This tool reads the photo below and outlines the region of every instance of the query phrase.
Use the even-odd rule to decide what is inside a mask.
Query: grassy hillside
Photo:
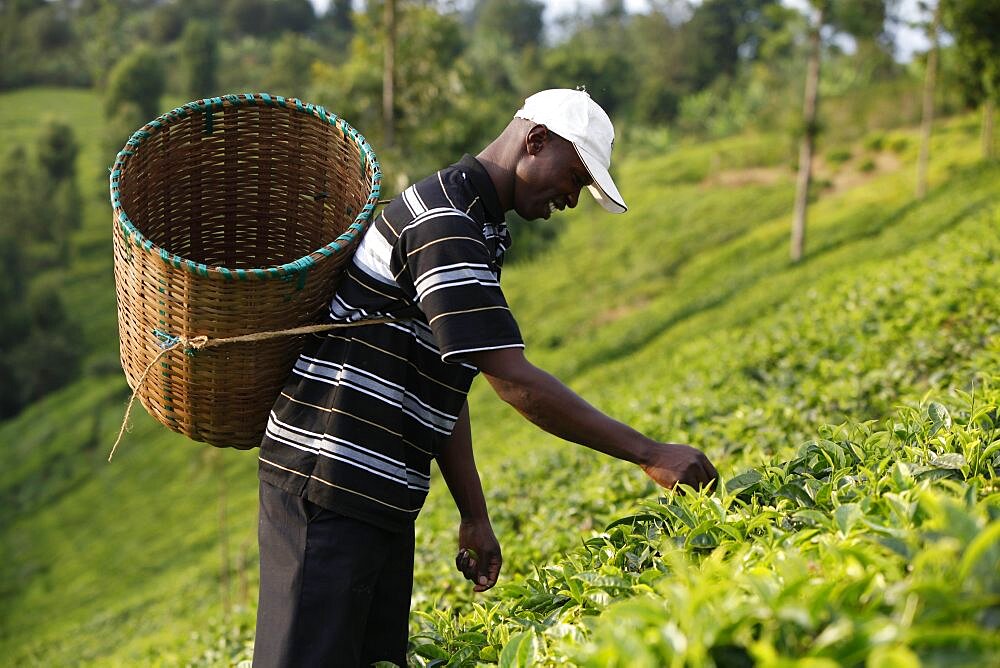
[[[916,419],[896,407],[918,405],[927,393],[950,408],[955,422],[947,433],[967,432],[984,447],[994,441],[951,390],[972,390],[974,379],[982,400],[1000,361],[996,324],[1000,215],[999,166],[979,163],[976,119],[958,118],[939,125],[932,152],[931,195],[919,204],[911,200],[916,132],[903,128],[881,141],[847,148],[856,158],[820,175],[829,184],[810,211],[806,261],[794,266],[786,261],[793,172],[782,161],[785,138],[747,136],[621,160],[618,179],[632,208],[624,217],[605,216],[589,201],[567,216],[565,231],[546,253],[505,271],[505,290],[526,337],[529,358],[560,376],[594,403],[655,437],[703,446],[729,481],[749,468],[761,469],[761,484],[744,488],[749,517],[787,510],[774,497],[776,472],[810,439],[840,440],[824,425],[877,420],[927,426],[926,403]],[[0,427],[9,465],[1,471],[0,653],[17,665],[226,665],[248,656],[256,588],[256,454],[215,450],[189,442],[140,415],[111,465],[104,460],[121,421],[128,388],[111,363],[116,354],[108,210],[102,182],[86,194],[88,207],[67,286],[88,324],[81,345],[89,345],[93,373]],[[661,600],[668,585],[651,577],[674,572],[689,593],[732,575],[721,553],[713,566],[687,560],[684,545],[692,533],[670,525],[656,508],[633,532],[601,533],[614,520],[657,498],[658,491],[633,467],[546,437],[516,416],[477,381],[471,401],[480,470],[505,557],[504,580],[513,586],[474,599],[452,566],[458,519],[443,484],[435,484],[420,520],[414,605],[419,643],[489,661],[512,635],[537,654],[602,664],[614,646],[655,646],[662,628],[635,622],[682,610]],[[103,171],[97,101],[83,92],[31,91],[0,96],[0,139],[25,138],[32,132],[31,110],[67,114],[87,128],[81,175]],[[634,594],[632,579],[576,605],[558,600],[571,579],[566,568],[598,573],[605,564],[580,545],[604,545],[605,538],[637,559],[633,574],[648,573],[653,613],[615,607],[602,625],[604,606]],[[960,469],[961,479],[980,480],[970,497],[967,545],[996,528],[996,490],[987,461],[978,470]],[[637,549],[634,533],[680,539],[679,554],[659,562]],[[575,642],[583,617],[595,618],[591,644]],[[842,535],[859,551],[867,547],[855,520]],[[525,598],[545,594],[551,607],[527,611]],[[614,635],[621,619],[644,631],[627,638]],[[890,584],[904,580],[894,561],[879,576]],[[751,531],[725,550],[757,549]],[[776,630],[815,638],[821,626]],[[818,503],[817,527],[837,509]],[[793,558],[827,564],[803,551]],[[705,614],[705,606],[690,605],[687,615]],[[852,570],[830,570],[845,582]],[[864,159],[882,167],[862,172]]]

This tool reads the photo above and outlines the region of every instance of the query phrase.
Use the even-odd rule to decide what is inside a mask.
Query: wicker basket
[[[231,95],[191,102],[157,118],[135,133],[117,157],[109,187],[114,213],[114,264],[122,365],[129,383],[149,413],[169,428],[211,445],[247,449],[258,445],[271,407],[287,378],[304,337],[290,336],[250,343],[235,343],[198,350],[172,348],[143,375],[168,344],[201,336],[214,339],[314,324],[322,319],[343,268],[371,220],[380,192],[380,167],[370,145],[349,124],[318,106],[266,94]]]

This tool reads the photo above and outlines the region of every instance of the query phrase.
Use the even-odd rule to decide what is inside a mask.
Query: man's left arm
[[[455,566],[474,584],[475,592],[485,591],[496,584],[502,564],[501,550],[491,525],[481,484],[473,453],[468,403],[465,403],[450,437],[437,456],[437,462],[460,513],[459,548]]]

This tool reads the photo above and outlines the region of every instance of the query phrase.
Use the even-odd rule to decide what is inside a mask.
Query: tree
[[[618,0],[609,0],[604,3],[603,10],[580,22],[569,39],[543,53],[541,59],[545,87],[575,88],[582,85],[612,117],[631,111],[636,94],[638,76],[633,58],[634,45],[626,13]]]
[[[534,0],[478,0],[473,11],[476,39],[489,35],[497,36],[504,40],[510,48],[518,51],[528,48],[536,48],[540,45],[543,27],[544,3]]]
[[[8,388],[14,396],[14,402],[4,402],[3,409],[9,411],[4,417],[9,417],[24,407],[71,381],[78,373],[81,354],[73,336],[73,325],[67,313],[59,291],[52,281],[41,280],[33,283],[29,289],[24,307],[23,329],[12,346],[4,351],[2,365],[12,372]]]
[[[227,31],[239,36],[275,36],[287,32],[306,33],[316,26],[316,15],[309,0],[226,0],[221,9],[221,15]]]
[[[15,146],[7,151],[0,165],[0,258],[7,273],[7,280],[0,282],[0,375],[5,381],[5,391],[0,394],[0,420],[14,415],[28,404],[71,380],[78,371],[80,352],[74,341],[74,325],[68,318],[58,288],[63,282],[54,256],[55,246],[49,235],[62,224],[52,217],[61,214],[75,214],[80,209],[77,201],[75,211],[67,211],[58,202],[66,188],[75,183],[72,166],[76,154],[75,141],[68,137],[64,125],[49,123],[37,150],[45,166],[29,159],[24,147]],[[56,163],[59,157],[68,161],[69,168]],[[53,178],[59,185],[59,191],[52,193]]]
[[[76,35],[72,18],[73,8],[68,0],[8,0],[0,2],[0,85],[4,88],[42,83],[60,85],[88,85],[88,73],[82,69],[78,51],[75,47]]]
[[[819,128],[817,120],[820,70],[824,30],[833,33],[839,32],[863,38],[884,35],[884,25],[887,13],[887,5],[895,0],[809,0],[812,14],[808,37],[808,50],[802,121],[797,183],[792,226],[790,255],[793,262],[801,260],[804,252],[808,199],[812,176],[812,161]]]
[[[38,189],[47,194],[39,202],[38,208],[40,229],[44,230],[46,240],[54,243],[57,250],[57,258],[63,263],[68,262],[71,245],[71,234],[80,227],[82,220],[81,215],[82,201],[76,179],[76,158],[80,150],[71,126],[57,120],[47,120],[44,125],[38,143],[38,161],[41,169],[37,179]]]
[[[315,43],[295,33],[287,32],[271,46],[271,65],[267,78],[266,90],[278,94],[297,97],[305,97],[311,82],[312,65],[316,62],[322,60],[322,55]]]
[[[627,40],[617,48],[629,55],[636,88],[632,104],[636,120],[656,123],[671,122],[676,119],[683,100],[716,86],[726,92],[745,64],[758,58],[777,15],[773,10],[780,9],[775,0],[707,0],[686,8],[675,3],[659,3],[647,14],[630,17],[627,26]]]
[[[102,87],[107,84],[110,74],[116,63],[122,62],[135,42],[133,34],[125,29],[126,9],[119,2],[90,2],[83,5],[79,11],[80,15],[76,22],[79,26],[82,62],[89,69],[92,80]]]
[[[49,180],[56,183],[74,179],[76,171],[75,167],[79,149],[72,127],[66,123],[50,119],[44,124],[39,141],[38,160]]]
[[[192,99],[209,97],[217,94],[218,40],[212,25],[196,20],[188,22],[181,36],[181,65],[184,72],[188,97]]]
[[[481,147],[489,134],[499,131],[498,116],[509,120],[517,95],[504,90],[493,90],[486,84],[490,79],[472,67],[478,62],[468,57],[461,19],[457,12],[442,12],[430,4],[400,1],[397,6],[397,32],[394,79],[394,148],[389,148],[384,133],[382,104],[384,51],[387,35],[384,26],[384,5],[370,2],[367,11],[355,14],[356,31],[349,58],[343,64],[314,63],[314,99],[345,118],[371,141],[381,159],[386,176],[384,188],[390,191],[396,185],[407,185],[409,177],[430,172],[452,162],[464,152]]]
[[[32,233],[30,226],[35,206],[31,185],[34,178],[25,148],[19,144],[7,149],[0,164],[0,210],[3,214],[0,218],[0,258],[8,278],[0,283],[0,325],[8,321],[9,309],[23,294],[28,274],[24,247]],[[0,349],[6,348],[9,343],[0,333]]]
[[[130,103],[137,106],[146,120],[150,120],[158,115],[160,100],[165,88],[166,78],[162,61],[155,51],[148,47],[141,46],[126,56],[115,65],[111,72],[105,98],[105,113],[108,118],[116,116],[121,106]]]
[[[941,19],[941,4],[939,0],[933,11],[933,17],[927,28],[931,46],[927,54],[921,128],[921,142],[918,160],[916,195],[917,199],[925,197],[927,190],[927,172],[934,111],[934,96],[939,46],[939,35]]]
[[[386,147],[391,148],[395,143],[395,107],[397,24],[396,19],[396,0],[384,0],[383,28],[385,32],[383,59],[382,119],[383,127],[383,137]]]
[[[810,184],[812,175],[812,161],[818,130],[816,120],[817,116],[821,47],[821,31],[824,21],[825,5],[816,2],[815,13],[809,33],[809,46],[803,106],[802,125],[802,136],[800,143],[798,171],[791,240],[791,258],[794,263],[800,261],[804,252],[806,219]]]
[[[689,90],[698,91],[707,87],[719,76],[734,76],[740,62],[753,56],[758,48],[761,35],[757,28],[764,16],[764,9],[775,0],[706,0],[696,7],[689,22],[683,25],[680,33],[683,53],[684,77]]]
[[[332,0],[320,21],[321,32],[318,38],[321,42],[329,47],[332,52],[343,53],[348,49],[355,29],[351,0]]]
[[[596,33],[588,36],[577,35],[565,44],[550,50],[542,57],[543,66],[552,87],[572,88],[583,85],[611,116],[627,109],[635,96],[636,80],[632,64],[627,55],[617,48],[599,46]]]
[[[941,0],[942,20],[945,27],[954,37],[959,54],[969,71],[979,73],[979,80],[972,82],[975,87],[968,92],[969,96],[982,102],[983,110],[982,137],[984,159],[989,159],[994,156],[993,139],[993,119],[995,112],[995,104],[1000,95],[1000,28],[1000,3],[995,0]]]
[[[675,119],[684,92],[678,84],[677,65],[680,53],[679,39],[680,27],[676,26],[669,15],[657,8],[647,14],[635,16],[632,26],[635,48],[636,93],[634,99],[634,111],[636,119],[657,124],[670,122]]]
[[[351,0],[333,0],[330,4],[328,11],[328,16],[336,29],[348,34],[353,31],[352,4]]]

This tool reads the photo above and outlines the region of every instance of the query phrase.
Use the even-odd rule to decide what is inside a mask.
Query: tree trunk
[[[817,131],[816,122],[818,102],[818,90],[821,50],[821,40],[820,31],[824,19],[823,10],[818,10],[814,27],[810,34],[810,46],[803,106],[803,135],[800,146],[797,184],[791,240],[791,261],[798,262],[802,257],[804,252],[806,219],[813,153]]]
[[[993,131],[994,127],[995,103],[991,98],[987,98],[983,106],[982,137],[982,141],[983,155],[984,159],[989,160],[995,156],[994,145],[994,135]]]
[[[394,143],[394,120],[395,66],[396,36],[396,0],[385,0],[384,11],[384,19],[386,34],[384,57],[382,113],[383,117],[383,140],[385,147],[392,147]]]
[[[934,11],[931,33],[931,48],[928,54],[927,66],[923,96],[923,105],[921,135],[921,144],[918,162],[916,197],[921,200],[927,194],[927,174],[934,110],[934,95],[936,80],[936,73],[939,45],[938,35],[940,26],[940,0]]]

